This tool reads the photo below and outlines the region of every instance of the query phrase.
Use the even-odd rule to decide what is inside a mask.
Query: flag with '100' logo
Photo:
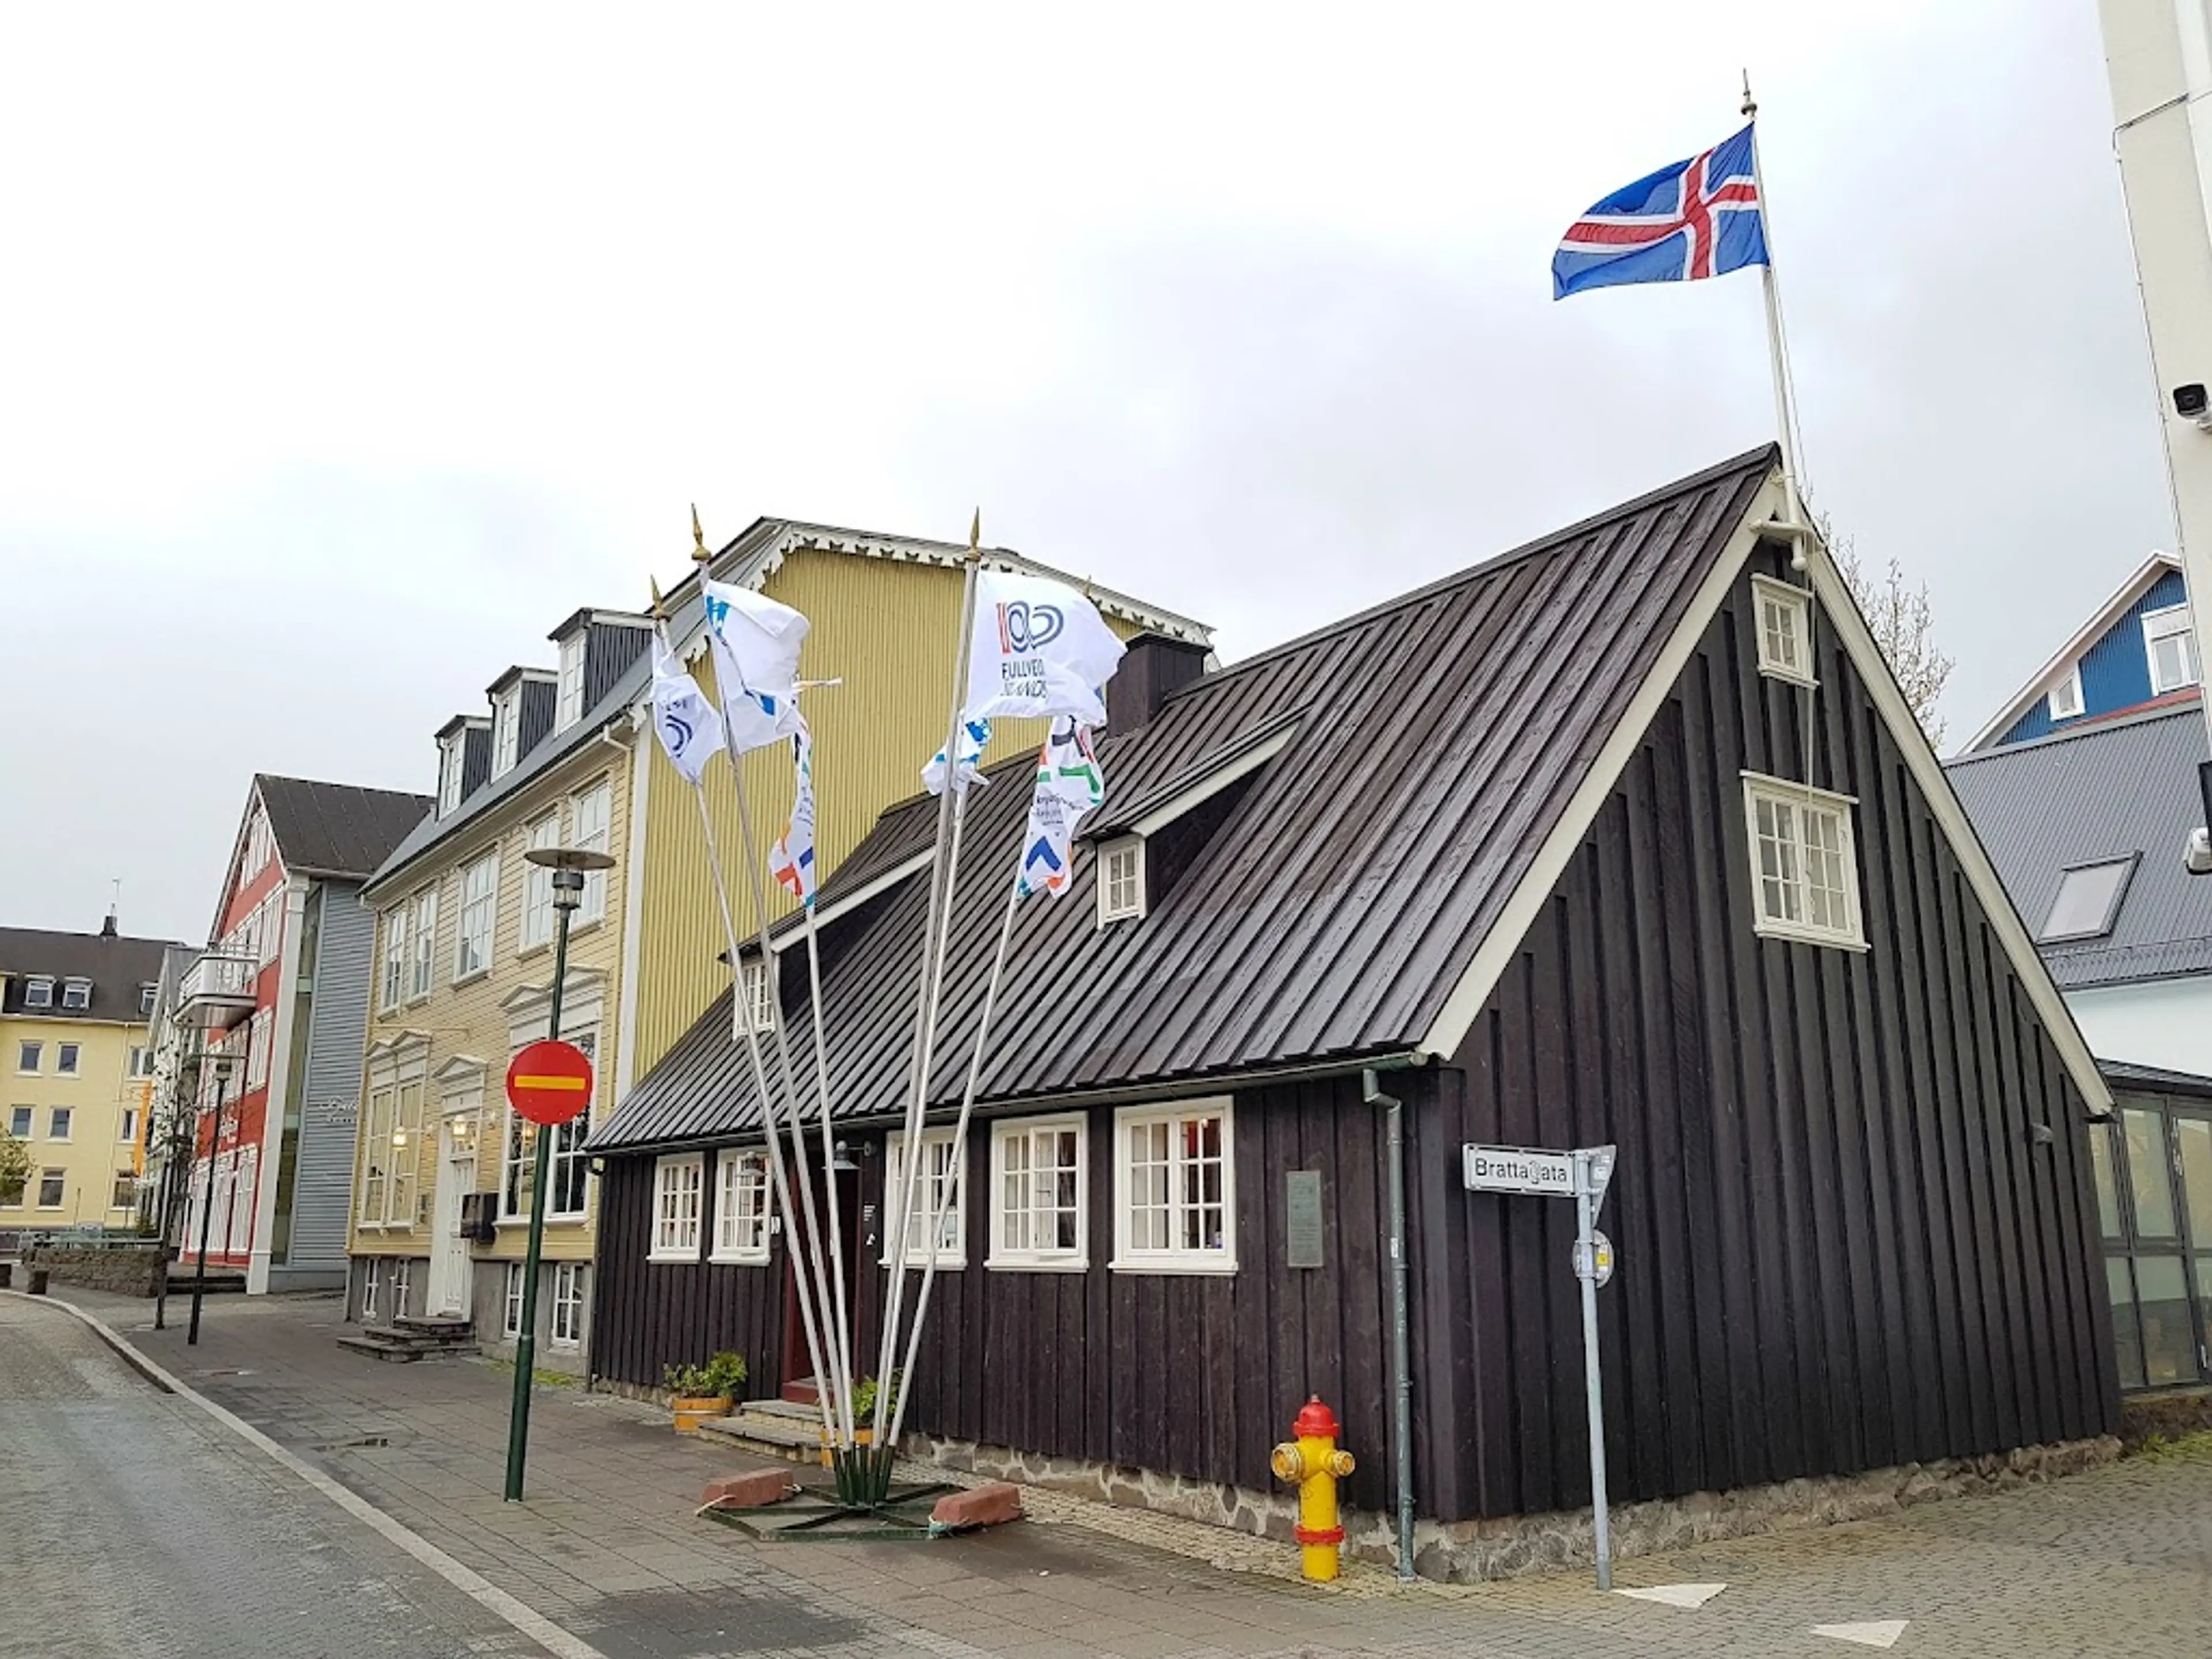
[[[1066,584],[1044,577],[1001,571],[980,572],[964,716],[970,720],[1004,716],[1071,716],[1084,725],[1101,725],[1106,718],[1101,692],[1125,650],[1090,600]]]

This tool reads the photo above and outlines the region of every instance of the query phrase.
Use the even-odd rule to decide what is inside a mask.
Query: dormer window
[[[556,731],[566,730],[582,718],[586,654],[587,632],[580,628],[561,641],[555,726]]]
[[[2197,684],[2199,676],[2189,608],[2185,604],[2144,612],[2142,619],[2152,695],[2159,696]]]
[[[444,739],[441,745],[438,811],[441,817],[449,815],[458,808],[461,799],[465,766],[466,734],[464,729]]]
[[[61,1006],[66,1011],[83,1011],[88,1009],[92,990],[92,981],[88,979],[73,977],[64,980]]]
[[[1100,850],[1097,864],[1097,912],[1099,925],[1141,917],[1146,914],[1145,873],[1145,842],[1141,836],[1131,836],[1105,844]]]
[[[2083,694],[2080,669],[2077,664],[2067,675],[2051,688],[2047,698],[2049,717],[2054,721],[2079,718],[2084,711]]]
[[[1814,684],[1811,657],[1809,597],[1805,589],[1756,574],[1751,579],[1756,612],[1757,662],[1761,674],[1806,685]]]
[[[140,1017],[150,1017],[154,1012],[158,988],[156,983],[142,983],[140,989]]]
[[[53,1006],[54,981],[51,975],[36,975],[27,978],[25,985],[24,1006],[27,1009],[46,1009]]]
[[[739,1012],[745,1028],[762,1034],[775,1030],[779,1004],[773,975],[761,961],[757,958],[744,962],[740,976],[744,993]]]
[[[517,684],[501,693],[495,699],[493,731],[494,746],[491,776],[496,779],[513,769],[517,761],[520,705],[520,687]]]

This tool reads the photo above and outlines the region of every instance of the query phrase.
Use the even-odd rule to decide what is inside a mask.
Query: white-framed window
[[[65,1107],[50,1108],[48,1139],[57,1141],[68,1141],[72,1138],[73,1109]]]
[[[691,1153],[666,1156],[656,1160],[653,1216],[648,1261],[697,1261],[700,1254],[703,1181],[703,1154]]]
[[[1755,929],[1760,935],[1859,949],[1865,943],[1860,908],[1852,818],[1856,802],[1852,798],[1747,772],[1744,782]]]
[[[59,1075],[70,1076],[77,1074],[80,1069],[81,1057],[81,1044],[71,1042],[63,1042],[57,1044],[57,1071]]]
[[[384,951],[380,989],[380,1008],[387,1011],[399,1007],[405,996],[410,917],[409,908],[404,903],[393,905],[384,911]]]
[[[1081,1116],[1004,1121],[994,1127],[992,1155],[992,1219],[986,1267],[1049,1268],[1078,1271],[1086,1268],[1086,1122]]]
[[[550,944],[556,928],[551,869],[526,860],[524,896],[518,948],[524,952]],[[557,808],[530,824],[525,833],[526,847],[531,850],[550,849],[559,846],[562,818]]]
[[[580,1346],[587,1267],[582,1262],[563,1261],[556,1264],[553,1270],[553,1291],[550,1345],[556,1348],[575,1348]]]
[[[911,1189],[912,1207],[906,1218],[906,1265],[925,1267],[931,1259],[930,1218],[937,1218],[934,1258],[939,1270],[964,1267],[964,1183],[958,1179],[952,1130],[945,1128],[923,1131],[920,1173]],[[903,1133],[894,1133],[887,1139],[885,1217],[899,1201],[906,1182],[906,1148]],[[883,1265],[895,1265],[896,1256],[887,1224]]]
[[[546,1197],[549,1220],[578,1219],[586,1214],[589,1158],[584,1149],[594,1116],[589,1103],[583,1113],[551,1130],[550,1185]],[[508,1108],[506,1112],[501,1173],[501,1219],[526,1219],[532,1204],[538,1127]],[[594,1062],[594,1084],[596,1088],[596,1030],[567,1031],[563,1036]]]
[[[451,814],[459,805],[465,746],[465,730],[440,743],[438,814],[441,818]]]
[[[488,970],[490,965],[497,902],[499,857],[496,847],[468,866],[463,876],[453,973],[455,983]]]
[[[127,1076],[132,1079],[142,1079],[152,1077],[154,1073],[154,1056],[152,1049],[144,1046],[133,1046],[130,1050]]]
[[[81,1012],[88,1009],[92,991],[92,981],[88,979],[72,977],[63,980],[61,1006],[66,1011]]]
[[[404,1317],[407,1314],[411,1286],[412,1260],[403,1259],[394,1262],[391,1284],[391,1304],[394,1317]]]
[[[2185,603],[2144,612],[2142,618],[2153,696],[2160,695],[2197,684],[2199,678],[2189,606]]]
[[[2046,700],[2049,718],[2054,721],[2079,718],[2085,710],[2080,668],[2077,665],[2050,688]]]
[[[363,1323],[379,1317],[384,1273],[384,1263],[381,1258],[372,1256],[367,1260],[364,1268],[360,1313]]]
[[[28,1105],[16,1105],[10,1108],[9,1133],[13,1139],[21,1141],[27,1141],[33,1139],[35,1108]]]
[[[1757,665],[1760,673],[1807,685],[1814,684],[1811,657],[1809,594],[1804,588],[1761,575],[1753,575],[1752,580],[1757,623]]]
[[[409,925],[413,937],[412,964],[409,991],[410,1000],[427,997],[434,988],[436,932],[440,893],[434,885],[416,895]]]
[[[1108,843],[1101,848],[1097,862],[1097,916],[1101,925],[1121,920],[1140,918],[1146,914],[1145,875],[1145,843],[1141,837],[1132,836]]]
[[[265,1010],[255,1014],[250,1021],[246,1085],[248,1091],[265,1086],[268,1079],[272,1013]]]
[[[38,1208],[58,1210],[64,1206],[65,1194],[65,1170],[58,1168],[47,1168],[41,1170],[39,1185]]]
[[[719,1262],[760,1265],[769,1261],[769,1220],[771,1207],[769,1161],[764,1151],[724,1151],[718,1153],[714,1235],[710,1260]]]
[[[286,893],[281,886],[267,896],[260,908],[258,931],[258,963],[264,967],[276,958],[280,949],[286,902]]]
[[[135,1172],[127,1169],[115,1171],[111,1196],[111,1208],[116,1210],[129,1210],[136,1205],[137,1182]]]
[[[773,959],[765,964],[757,956],[744,959],[739,971],[744,999],[739,1014],[752,1030],[763,1033],[775,1030],[779,1007],[775,970],[780,964]]]
[[[387,1176],[391,1167],[391,1145],[397,1089],[388,1085],[370,1090],[362,1115],[361,1223],[365,1225],[383,1225],[386,1210]]]
[[[34,1073],[39,1072],[42,1064],[43,1043],[36,1041],[20,1041],[17,1069],[19,1073]]]
[[[24,1006],[26,1009],[50,1009],[53,1003],[54,979],[47,975],[33,975],[25,981]]]
[[[118,1144],[135,1145],[137,1139],[138,1120],[138,1109],[135,1107],[125,1107],[120,1115],[118,1139]]]
[[[501,1335],[509,1340],[518,1339],[521,1330],[525,1279],[523,1264],[520,1262],[507,1263],[504,1273],[502,1302]]]
[[[139,1012],[142,1018],[149,1018],[154,1012],[159,988],[156,983],[149,982],[140,985]]]
[[[501,694],[495,701],[493,724],[493,756],[490,775],[495,780],[513,769],[518,759],[519,726],[520,686],[519,683]]]
[[[580,628],[560,643],[556,720],[556,731],[565,730],[577,722],[583,714],[583,696],[587,628]]]
[[[1232,1102],[1218,1097],[1167,1106],[1125,1108],[1115,1114],[1115,1255],[1111,1265],[1115,1271],[1228,1273],[1236,1269]]]
[[[606,854],[609,850],[611,793],[610,782],[603,779],[573,798],[574,846],[579,849]],[[578,926],[598,921],[605,916],[606,899],[606,871],[588,871],[574,921]]]

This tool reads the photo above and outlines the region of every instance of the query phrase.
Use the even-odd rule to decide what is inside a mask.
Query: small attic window
[[[54,980],[49,975],[33,975],[26,980],[24,1002],[25,1008],[51,1008],[53,1003]]]
[[[466,733],[465,729],[446,738],[441,745],[441,752],[438,811],[441,817],[450,815],[460,804],[463,781]]]
[[[1119,921],[1141,918],[1145,914],[1145,842],[1141,836],[1131,836],[1105,844],[1101,849],[1097,863],[1097,915],[1100,926]]]
[[[88,1008],[92,992],[92,981],[88,979],[72,977],[64,980],[63,988],[62,1008],[71,1011],[82,1011]]]
[[[2084,711],[2084,699],[2080,669],[2077,664],[2065,677],[2051,686],[2047,699],[2049,717],[2054,721],[2079,718]]]
[[[758,957],[744,961],[740,974],[744,994],[738,1012],[745,1028],[757,1033],[772,1032],[776,1027],[779,1001],[775,978]]]
[[[520,689],[519,683],[501,694],[495,701],[493,757],[490,776],[496,779],[513,769],[518,760]]]
[[[2130,856],[2071,868],[2062,872],[2058,890],[2038,937],[2039,943],[2055,943],[2101,938],[2112,933],[2139,855]]]
[[[555,730],[563,732],[582,718],[587,629],[580,626],[560,642]]]
[[[1808,594],[1804,588],[1756,574],[1751,579],[1756,610],[1758,668],[1762,674],[1806,685],[1814,684],[1811,659]]]

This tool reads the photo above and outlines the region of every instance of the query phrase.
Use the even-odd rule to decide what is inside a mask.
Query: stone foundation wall
[[[104,1249],[38,1246],[24,1252],[23,1266],[47,1267],[52,1282],[80,1285],[122,1295],[149,1298],[155,1295],[166,1255],[160,1246]]]
[[[1615,1559],[1790,1528],[1869,1518],[1931,1499],[2002,1491],[2054,1479],[2112,1461],[2122,1452],[2118,1437],[2104,1437],[2026,1448],[1972,1459],[1950,1460],[1612,1507],[1609,1517]],[[1290,1543],[1297,1506],[1291,1489],[1266,1492],[1138,1469],[909,1433],[902,1454],[963,1470],[1099,1501],[1150,1510]],[[1462,1583],[1590,1564],[1595,1559],[1591,1513],[1580,1511],[1465,1522],[1419,1521],[1415,1528],[1416,1571],[1425,1578]],[[1387,1564],[1396,1559],[1395,1519],[1347,1509],[1342,1516],[1347,1555]]]
[[[2173,1438],[2212,1428],[2212,1389],[2193,1389],[2175,1392],[2123,1397],[2121,1438],[2130,1452],[2152,1437]]]

